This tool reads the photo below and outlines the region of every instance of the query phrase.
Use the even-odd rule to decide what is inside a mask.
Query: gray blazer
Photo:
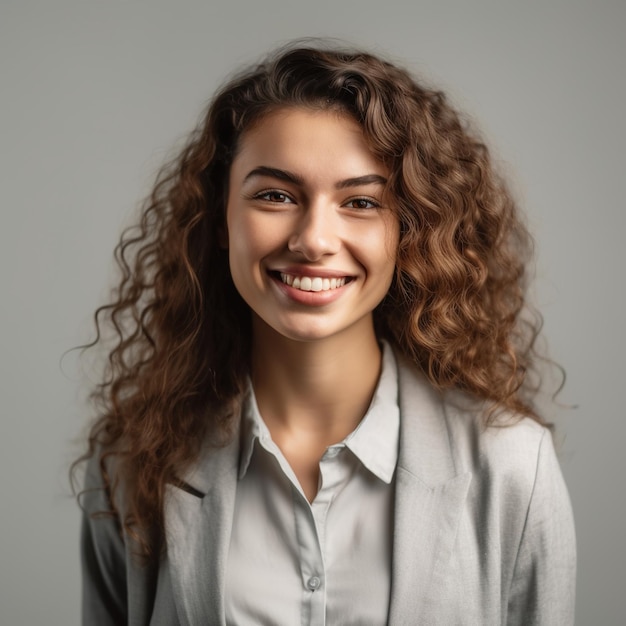
[[[399,387],[401,418],[400,448],[396,476],[391,593],[388,624],[393,625],[534,625],[565,626],[574,623],[575,563],[575,538],[571,506],[548,431],[528,418],[506,428],[482,428],[476,413],[436,391],[409,364],[399,362]],[[88,625],[224,625],[224,582],[237,479],[239,441],[236,437],[227,447],[209,449],[184,479],[198,494],[168,484],[165,508],[167,551],[158,567],[140,567],[131,556],[133,543],[120,535],[116,519],[89,515],[108,508],[96,462],[89,465],[86,483],[85,506],[82,536],[83,587],[83,624]]]

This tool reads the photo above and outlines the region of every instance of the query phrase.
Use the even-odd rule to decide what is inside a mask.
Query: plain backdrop
[[[112,251],[122,228],[150,187],[158,167],[192,128],[213,91],[233,69],[295,36],[331,36],[384,53],[445,90],[482,128],[525,208],[537,242],[535,298],[545,317],[544,333],[552,356],[567,370],[567,384],[559,399],[578,408],[556,411],[561,462],[575,509],[579,548],[577,624],[626,624],[626,449],[626,427],[621,388],[624,383],[624,277],[626,101],[626,4],[623,0],[373,1],[258,2],[90,0],[2,0],[0,4],[0,400],[0,624],[79,624],[79,512],[69,492],[66,468],[78,451],[76,441],[91,413],[85,402],[90,369],[72,353],[62,359],[64,351],[92,337],[91,312],[104,300],[112,275]]]

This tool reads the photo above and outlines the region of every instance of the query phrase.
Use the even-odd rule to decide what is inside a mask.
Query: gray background
[[[384,52],[448,90],[457,104],[477,119],[512,179],[536,234],[538,257],[535,296],[545,316],[545,333],[553,357],[567,369],[567,385],[560,399],[579,408],[557,413],[562,464],[574,505],[579,540],[578,624],[622,624],[626,622],[625,449],[626,426],[620,391],[625,372],[623,248],[626,225],[623,197],[626,133],[625,115],[626,3],[620,0],[495,2],[483,1],[239,2],[3,0],[0,5],[0,228],[1,346],[0,492],[2,499],[0,545],[0,623],[77,625],[79,618],[78,512],[67,489],[66,471],[88,414],[84,400],[91,369],[73,353],[61,361],[63,351],[91,337],[91,312],[104,297],[112,274],[111,256],[121,228],[149,187],[158,166],[193,125],[211,92],[230,70],[284,40],[305,35],[331,35]]]

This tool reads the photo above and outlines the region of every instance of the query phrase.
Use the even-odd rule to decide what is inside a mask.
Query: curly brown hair
[[[115,254],[122,275],[109,304],[99,308],[95,316],[98,344],[103,328],[114,328],[115,344],[110,350],[105,378],[92,394],[101,409],[89,435],[89,449],[81,460],[97,455],[111,497],[122,481],[125,494],[123,528],[139,540],[143,556],[154,555],[161,543],[164,488],[196,459],[207,436],[217,445],[230,435],[248,370],[252,319],[230,276],[228,254],[220,243],[224,225],[229,170],[243,133],[271,111],[286,107],[337,109],[359,122],[371,150],[391,171],[386,192],[392,194],[401,229],[395,276],[390,290],[374,313],[376,331],[422,370],[435,387],[461,389],[492,407],[484,420],[493,422],[498,409],[542,421],[533,406],[533,390],[527,373],[534,361],[533,345],[540,323],[521,314],[525,307],[525,275],[531,243],[511,195],[496,172],[487,149],[440,92],[421,85],[404,70],[369,53],[317,47],[285,48],[231,80],[219,91],[179,157],[163,169],[135,227],[124,232]],[[115,458],[115,477],[106,473],[108,457]]]

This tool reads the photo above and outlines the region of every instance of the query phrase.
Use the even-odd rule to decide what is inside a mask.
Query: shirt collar
[[[247,390],[244,399],[242,413],[242,439],[239,469],[239,479],[244,477],[248,469],[254,448],[255,441],[260,439],[269,437],[269,431],[261,417],[258,408],[251,380],[248,378]]]
[[[368,411],[355,430],[344,440],[345,444],[367,469],[387,484],[391,482],[396,465],[398,456],[400,414],[398,402],[398,377],[396,361],[392,349],[387,343],[383,341],[383,355],[381,375],[373,398]]]
[[[333,446],[346,446],[370,472],[387,484],[391,482],[398,458],[398,450],[400,415],[398,401],[398,375],[396,361],[392,350],[387,342],[382,342],[383,354],[381,373],[370,407],[356,429],[340,443]],[[242,419],[242,442],[239,469],[239,479],[245,476],[250,463],[256,439],[266,443],[271,441],[271,436],[259,412],[251,381],[248,379],[248,387],[244,401]]]

